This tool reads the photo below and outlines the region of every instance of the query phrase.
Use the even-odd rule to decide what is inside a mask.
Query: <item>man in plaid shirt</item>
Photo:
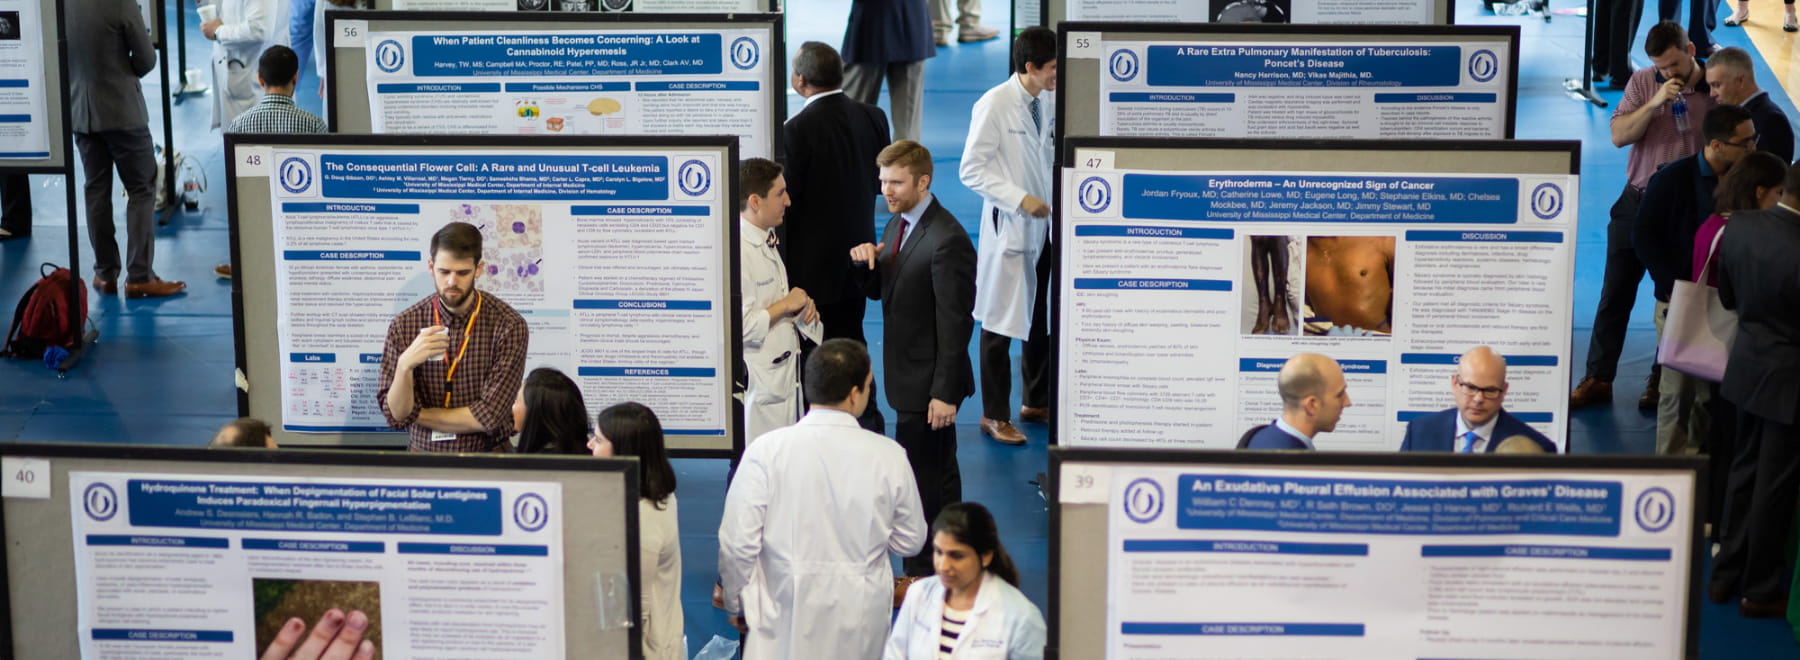
[[[482,269],[482,234],[469,223],[451,222],[431,237],[429,266],[436,292],[403,311],[390,323],[383,352],[377,400],[391,427],[409,430],[412,451],[462,452],[505,451],[514,426],[511,408],[521,385],[528,344],[528,326],[515,310],[492,294],[475,289],[476,281]]]
[[[279,134],[315,134],[327,132],[327,126],[320,118],[298,107],[292,99],[299,73],[299,63],[296,53],[286,46],[274,45],[263,52],[258,61],[258,80],[266,93],[254,106],[234,119],[227,128],[228,133]]]

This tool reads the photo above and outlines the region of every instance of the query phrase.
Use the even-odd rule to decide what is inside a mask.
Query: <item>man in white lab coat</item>
[[[270,45],[287,45],[288,5],[287,0],[215,0],[211,5],[216,15],[200,25],[204,37],[215,42],[212,49],[213,105],[212,128],[228,127],[234,118],[256,104],[263,93],[256,80],[257,64],[261,54]]]
[[[860,428],[856,418],[869,403],[873,383],[868,354],[859,342],[841,338],[823,342],[807,359],[805,387],[811,410],[797,424],[770,432],[748,447],[727,495],[719,535],[719,561],[724,607],[743,634],[745,660],[817,658],[873,659],[881,655],[893,609],[891,553],[911,557],[925,544],[927,531],[919,497],[904,449],[892,440]]]
[[[740,234],[739,249],[743,357],[747,368],[748,386],[744,398],[746,441],[752,441],[770,430],[793,424],[799,417],[801,405],[799,371],[802,332],[816,341],[821,333],[817,308],[803,289],[789,286],[774,229],[782,224],[784,213],[790,202],[781,166],[767,159],[749,158],[740,164]]]
[[[982,323],[980,349],[983,433],[1004,444],[1023,445],[1027,439],[1010,421],[1011,364],[1009,353],[1013,339],[1024,340],[1021,370],[1025,389],[1019,414],[1021,422],[1047,422],[1049,414],[1049,348],[1046,294],[1050,262],[1048,255],[1051,179],[1054,165],[1053,110],[1056,68],[1056,34],[1046,27],[1031,27],[1022,32],[1013,44],[1013,76],[985,93],[974,106],[960,169],[960,180],[984,200],[979,226],[976,296],[973,317]]]

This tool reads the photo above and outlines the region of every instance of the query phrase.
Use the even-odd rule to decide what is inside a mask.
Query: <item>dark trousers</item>
[[[1726,531],[1720,552],[1714,558],[1714,584],[1741,587],[1744,598],[1765,603],[1786,601],[1788,592],[1786,547],[1795,512],[1797,491],[1800,487],[1800,444],[1794,441],[1798,429],[1795,424],[1778,422],[1749,413],[1739,415],[1738,448],[1730,471],[1725,506]]]
[[[1643,0],[1595,0],[1595,14],[1590,22],[1594,31],[1593,51],[1590,55],[1590,63],[1595,73],[1612,79],[1614,86],[1622,87],[1633,71],[1629,55],[1636,47],[1637,27],[1641,19]]]
[[[851,339],[867,346],[863,325],[867,300],[859,295],[853,295],[847,299],[833,302],[816,304],[822,326],[822,338],[826,341],[839,338]],[[872,384],[869,403],[863,414],[858,418],[859,426],[871,432],[886,435],[885,418],[877,405],[879,384]],[[802,370],[814,347],[810,342],[803,342]],[[806,376],[802,373],[803,383]]]
[[[935,430],[929,427],[926,411],[897,411],[895,440],[905,449],[919,492],[925,521],[929,527],[944,507],[962,500],[962,482],[956,454],[957,441],[955,425]],[[918,577],[934,575],[932,546],[929,533],[926,544],[919,554],[903,559],[904,575]]]
[[[95,254],[94,275],[98,281],[115,281],[120,273],[120,257],[113,215],[113,171],[115,167],[128,195],[126,218],[128,242],[127,283],[141,283],[153,280],[154,234],[155,225],[153,214],[156,167],[150,135],[147,126],[92,133],[76,133],[74,137],[83,165],[90,240]]]
[[[1702,450],[1707,454],[1709,481],[1706,493],[1707,503],[1706,522],[1713,524],[1711,539],[1717,541],[1725,537],[1725,502],[1727,498],[1730,467],[1737,453],[1737,420],[1739,415],[1737,407],[1716,392],[1708,403],[1710,419],[1707,437],[1702,440]]]
[[[31,232],[33,211],[29,175],[21,174],[0,175],[0,228],[5,230],[15,237],[29,236]]]
[[[1585,376],[1610,383],[1614,380],[1636,294],[1646,270],[1634,251],[1631,241],[1631,226],[1637,213],[1642,193],[1627,186],[1611,209],[1607,235],[1607,252],[1599,301],[1595,315],[1586,366]]]
[[[1688,36],[1698,55],[1702,57],[1709,55],[1715,45],[1710,39],[1710,31],[1717,27],[1716,9],[1719,3],[1714,0],[1689,0]],[[1676,20],[1682,0],[1658,0],[1658,20]]]
[[[1023,348],[1021,375],[1025,388],[1023,406],[1045,409],[1049,404],[1049,375],[1050,341],[1047,334],[1048,309],[1046,304],[1050,266],[1050,247],[1047,242],[1035,268],[1036,284],[1032,320]],[[982,401],[985,418],[1005,421],[1010,420],[1011,367],[1010,350],[1013,338],[984,330],[980,334],[980,358]]]

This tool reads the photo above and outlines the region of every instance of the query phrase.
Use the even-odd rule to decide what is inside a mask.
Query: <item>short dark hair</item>
[[[775,180],[783,174],[783,166],[768,159],[758,158],[748,158],[741,162],[739,172],[740,206],[746,206],[751,195],[765,198],[769,195]]]
[[[1011,61],[1015,73],[1025,73],[1027,64],[1042,68],[1057,57],[1057,38],[1054,30],[1043,26],[1033,26],[1025,29],[1016,37],[1013,45]]]
[[[1714,107],[1707,112],[1702,121],[1702,134],[1705,140],[1727,142],[1733,138],[1738,126],[1744,122],[1752,120],[1752,114],[1739,105],[1722,104]]]
[[[430,258],[435,259],[440,252],[448,252],[451,258],[462,259],[474,259],[478,261],[482,258],[483,240],[480,230],[467,222],[452,222],[439,229],[432,237],[430,243]]]
[[[793,60],[793,73],[801,77],[807,85],[824,90],[831,90],[841,87],[843,80],[843,64],[839,53],[829,45],[815,40],[802,43]]]
[[[634,402],[625,402],[610,406],[597,414],[596,425],[599,431],[612,445],[615,457],[632,456],[638,458],[640,473],[640,497],[649,501],[659,509],[665,508],[667,498],[676,490],[676,476],[667,456],[663,431],[658,418],[647,406]]]
[[[272,437],[272,427],[262,420],[250,417],[241,417],[227,424],[220,429],[221,433],[228,429],[235,431],[234,436],[226,440],[216,436],[209,447],[216,448],[266,448],[267,440]]]
[[[852,389],[864,386],[870,371],[870,359],[864,344],[851,339],[835,338],[820,344],[806,360],[805,369],[804,390],[807,400],[817,404],[832,405],[842,403],[850,397]]]
[[[1766,152],[1755,152],[1735,163],[1720,180],[1715,196],[1715,213],[1722,215],[1740,210],[1760,208],[1755,188],[1778,188],[1782,186],[1789,166],[1778,157]]]
[[[1680,48],[1685,49],[1690,43],[1685,29],[1678,22],[1670,20],[1663,20],[1652,27],[1645,38],[1644,50],[1647,55],[1653,58],[1661,55],[1672,48]]]
[[[289,47],[277,44],[270,47],[261,54],[258,63],[258,72],[265,86],[286,86],[296,81],[299,70],[298,55]]]
[[[576,384],[564,373],[554,368],[541,367],[532,370],[525,380],[522,390],[526,411],[519,433],[518,452],[524,454],[539,453],[585,455],[590,453],[587,449],[587,409],[581,392]]]

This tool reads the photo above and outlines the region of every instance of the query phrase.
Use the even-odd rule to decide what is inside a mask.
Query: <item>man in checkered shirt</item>
[[[320,118],[298,107],[292,99],[299,73],[299,63],[296,53],[287,46],[274,45],[263,52],[258,61],[258,79],[266,94],[250,109],[236,117],[227,128],[227,133],[278,134],[314,134],[327,132],[327,126]]]

